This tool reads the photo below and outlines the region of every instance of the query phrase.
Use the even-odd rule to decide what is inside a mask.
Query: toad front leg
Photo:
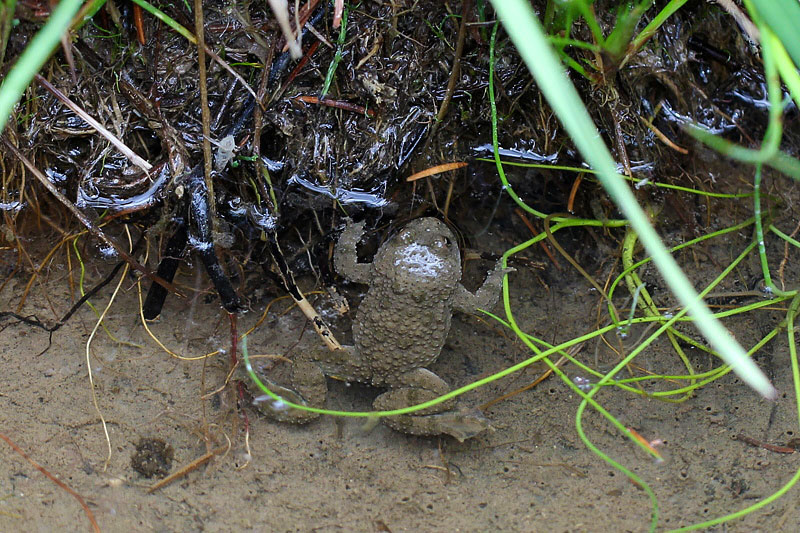
[[[489,274],[480,288],[473,294],[460,284],[456,287],[456,291],[453,300],[453,309],[464,313],[471,314],[475,313],[476,309],[490,310],[498,301],[504,275],[516,270],[509,267],[503,268],[499,260],[493,270]]]
[[[371,264],[358,263],[357,256],[357,243],[363,238],[365,222],[354,223],[348,219],[346,227],[339,238],[334,254],[334,265],[335,269],[339,274],[356,283],[369,284],[372,268]]]
[[[408,434],[429,436],[445,434],[450,435],[462,442],[491,427],[488,420],[476,409],[470,410],[455,410],[455,400],[451,399],[423,410],[406,415],[401,415],[383,418],[384,423],[394,430]],[[424,368],[418,368],[401,375],[397,383],[393,384],[390,390],[382,394],[375,399],[373,406],[378,411],[392,410],[419,404],[433,399],[449,392],[448,384],[434,373]]]

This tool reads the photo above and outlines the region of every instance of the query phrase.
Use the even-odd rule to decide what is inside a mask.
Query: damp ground
[[[248,458],[241,415],[230,391],[214,394],[224,383],[230,362],[225,354],[189,362],[167,354],[147,335],[138,318],[137,284],[128,276],[105,321],[116,342],[100,329],[91,344],[93,376],[98,406],[107,424],[108,441],[93,403],[86,362],[86,344],[97,317],[85,306],[53,336],[23,324],[5,322],[0,340],[0,396],[4,433],[87,500],[103,531],[647,531],[650,521],[650,502],[644,491],[587,449],[576,434],[575,417],[579,399],[563,382],[553,377],[486,410],[495,430],[462,443],[452,439],[405,436],[380,425],[368,429],[362,422],[325,417],[304,427],[267,421],[245,406],[250,425]],[[775,341],[756,357],[782,394],[775,403],[762,400],[731,374],[702,388],[680,405],[649,400],[609,388],[596,399],[624,424],[649,440],[659,440],[663,462],[655,461],[620,435],[607,421],[589,408],[582,420],[587,435],[599,449],[637,473],[658,495],[661,530],[685,526],[742,509],[769,495],[789,479],[797,468],[797,457],[753,446],[738,439],[740,435],[772,444],[784,444],[794,438],[797,425],[788,352],[785,342]],[[553,343],[593,330],[599,299],[587,283],[530,251],[529,264],[518,264],[510,279],[514,315],[521,328]],[[89,530],[89,524],[77,502],[6,447],[0,463],[0,522],[2,530]],[[526,359],[530,355],[521,343],[489,319],[457,314],[445,349],[431,369],[457,387]],[[229,322],[217,303],[200,294],[188,300],[169,299],[160,320],[150,326],[154,335],[177,355],[193,357],[229,347]],[[264,323],[250,337],[251,355],[291,355],[319,341],[303,315],[284,300],[274,303]],[[214,448],[218,456],[151,494],[147,492],[158,478],[149,479],[131,463],[144,438],[171,450],[170,473],[190,464]],[[793,531],[800,518],[791,495],[725,527],[727,531]],[[25,310],[59,308],[71,298],[65,269],[55,269],[31,290]],[[535,366],[465,395],[461,402],[478,406],[534,381],[546,369]],[[695,280],[714,278],[731,252],[746,245],[749,235],[733,235],[705,249],[712,254],[693,261]],[[329,408],[367,411],[377,390],[331,381]],[[745,320],[726,323],[746,347],[781,318],[780,312],[763,311]],[[472,248],[495,253],[520,238],[523,226],[472,238]],[[666,342],[658,342],[636,363],[681,373],[681,368]],[[616,361],[603,344],[585,344],[579,356],[596,368],[610,368]],[[473,289],[492,263],[470,260],[464,284]],[[258,299],[238,323],[241,331],[258,321],[269,298]],[[20,275],[3,289],[3,301],[18,301],[28,279]],[[177,279],[184,286],[207,287],[206,280],[187,267]],[[709,356],[688,351],[699,372],[717,365]],[[563,234],[562,244],[579,255],[579,234]],[[348,318],[337,320],[336,333],[347,339]],[[361,286],[347,286],[344,293],[357,302]],[[571,378],[587,376],[568,364],[564,369]],[[330,305],[322,297],[314,302],[325,314]],[[105,270],[99,259],[91,278]],[[102,308],[111,288],[95,303]]]

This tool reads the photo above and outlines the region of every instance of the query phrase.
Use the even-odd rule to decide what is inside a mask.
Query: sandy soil
[[[229,363],[227,354],[193,362],[170,357],[149,338],[134,313],[138,306],[135,282],[127,278],[106,322],[116,338],[141,347],[117,343],[100,330],[90,347],[98,405],[108,425],[110,453],[90,391],[85,350],[96,316],[85,306],[51,340],[43,331],[3,318],[0,342],[0,425],[2,432],[87,500],[103,531],[647,531],[651,509],[646,493],[587,449],[576,434],[575,415],[579,399],[564,383],[554,377],[487,410],[496,430],[461,444],[449,438],[420,438],[398,434],[381,425],[365,431],[361,423],[324,418],[302,428],[274,423],[249,410],[251,458],[247,461],[242,420],[229,393],[209,394],[223,384]],[[596,446],[646,480],[659,498],[659,530],[686,526],[747,507],[774,492],[794,474],[798,457],[751,446],[733,438],[740,434],[775,444],[785,444],[798,431],[786,337],[781,335],[758,354],[758,361],[783,394],[775,404],[760,399],[731,375],[703,388],[687,403],[669,404],[607,389],[596,397],[610,412],[648,439],[660,439],[664,462],[655,462],[590,409],[582,419],[586,433]],[[515,315],[521,327],[551,342],[593,330],[599,298],[578,276],[549,265],[542,271],[520,263],[510,281]],[[0,531],[85,531],[91,528],[77,501],[39,473],[4,443],[0,443]],[[474,316],[458,315],[443,353],[432,369],[457,387],[529,357],[523,345],[496,326]],[[176,353],[191,357],[229,346],[228,323],[216,304],[201,296],[190,301],[171,298],[153,332]],[[229,452],[150,495],[146,489],[153,483],[132,469],[131,459],[141,438],[160,438],[174,449],[173,472],[203,456],[209,448],[232,443]],[[281,301],[249,340],[253,354],[286,354],[317,342],[300,313]],[[796,531],[800,520],[794,492],[719,531]],[[50,319],[70,307],[66,270],[54,267],[47,278],[34,286],[24,311]],[[545,369],[538,365],[465,396],[463,401],[476,406],[533,381]],[[377,390],[332,382],[330,408],[367,410]],[[728,324],[747,347],[779,321],[780,312],[763,311]],[[665,342],[656,344],[637,363],[664,371],[681,369]],[[580,357],[599,368],[609,369],[617,359],[604,345],[586,344]],[[705,249],[723,259],[743,248],[744,237],[731,237]],[[709,280],[720,271],[710,260],[688,254],[696,277]],[[520,235],[501,235],[489,246],[486,235],[474,247],[499,252],[509,242],[519,242]],[[16,304],[27,280],[27,273],[5,288],[0,299]],[[268,300],[262,296],[239,322],[240,331],[254,324]],[[470,262],[468,284],[477,285],[490,262]],[[698,371],[715,366],[707,356],[689,351]],[[189,271],[180,278],[182,284],[206,287],[206,280]],[[97,261],[89,278],[99,280],[111,266]],[[95,300],[100,309],[107,302],[114,283]],[[345,340],[348,320],[335,326]],[[541,261],[541,251],[532,249],[527,257]],[[583,375],[573,367],[564,367],[570,377]],[[349,286],[347,296],[357,296],[358,286]]]

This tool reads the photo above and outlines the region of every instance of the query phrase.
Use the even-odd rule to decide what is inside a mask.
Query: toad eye
[[[451,243],[450,239],[446,237],[439,237],[432,243],[438,248],[448,248],[450,247]]]

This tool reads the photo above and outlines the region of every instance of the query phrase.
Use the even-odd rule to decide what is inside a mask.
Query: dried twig
[[[11,448],[29,462],[33,466],[57,485],[76,499],[82,507],[93,528],[96,533],[100,533],[100,529],[92,512],[83,497],[53,475],[27,455],[23,450],[5,435],[0,432],[0,439],[4,440]]]
[[[468,166],[466,162],[454,162],[452,163],[448,163],[437,165],[416,173],[406,178],[406,182],[411,182],[433,175],[438,174]]]
[[[210,129],[211,116],[208,102],[207,79],[205,51],[206,50],[204,26],[203,5],[202,0],[194,0],[195,23],[197,44],[198,64],[198,73],[200,94],[203,138],[202,143],[204,158],[204,177],[209,199],[209,211],[212,228],[216,233],[217,228],[216,205],[212,175],[212,155],[210,143],[211,134]]]
[[[737,434],[734,439],[748,444],[752,446],[759,447],[776,453],[791,454],[795,453],[797,451],[795,448],[783,446],[773,445],[747,436],[742,434]]]
[[[216,456],[230,448],[230,445],[224,445],[204,454],[191,462],[172,474],[159,481],[150,487],[146,492],[151,493],[171,483],[177,479],[181,478],[188,474],[212,459]]]
[[[687,149],[680,146],[675,143],[649,121],[643,118],[645,117],[640,117],[641,121],[665,144],[672,149],[682,154],[686,155],[690,152]]]
[[[747,36],[752,44],[760,42],[760,33],[758,29],[748,17],[744,14],[739,6],[732,0],[714,0],[720,7],[731,15]]]
[[[472,0],[462,0],[462,10],[461,23],[458,31],[456,48],[451,73],[446,91],[446,93],[436,117],[436,124],[441,123],[446,115],[449,107],[449,104],[455,91],[456,85],[460,77],[460,67],[464,46],[466,34],[466,25],[468,18],[469,11],[471,10],[472,4]]]
[[[303,55],[299,41],[300,31],[297,32],[298,38],[294,38],[289,17],[288,6],[286,0],[269,0],[270,6],[278,22],[282,32],[287,42],[288,48],[293,59],[298,59]]]
[[[327,98],[319,98],[315,96],[299,96],[292,98],[292,101],[300,101],[306,103],[323,105],[336,108],[341,109],[359,114],[365,114],[371,117],[375,117],[375,111],[371,109],[368,109],[361,105],[349,103],[349,102]]]
[[[48,82],[45,78],[36,73],[35,77],[36,81],[55,96],[71,110],[111,143],[134,164],[149,173],[153,166],[137,154],[100,123],[88,114],[86,111],[71,100],[57,88]]]
[[[106,420],[99,406],[96,391],[91,362],[90,352],[91,344],[106,315],[110,309],[128,273],[128,265],[126,264],[118,283],[112,295],[103,311],[96,322],[86,342],[85,351],[86,361],[91,393],[94,407],[101,421],[107,445],[107,456],[103,466],[103,471],[106,471],[110,462],[112,453],[112,448]],[[126,226],[126,231],[128,238],[131,251],[133,251],[133,245],[128,227]]]

